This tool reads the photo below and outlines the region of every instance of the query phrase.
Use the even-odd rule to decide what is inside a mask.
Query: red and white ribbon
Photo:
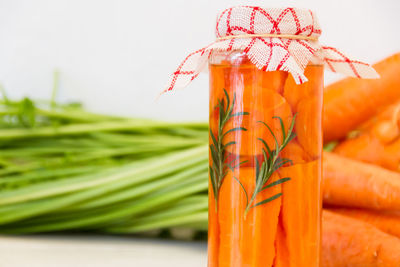
[[[216,41],[188,55],[172,75],[165,91],[169,91],[178,88],[182,88],[189,84],[208,64],[208,60],[213,50],[223,51],[242,50],[246,53],[251,62],[260,69],[266,71],[284,70],[290,72],[298,85],[308,80],[304,74],[304,69],[313,56],[324,62],[325,67],[332,71],[359,78],[378,78],[379,76],[369,64],[351,59],[335,48],[320,45],[317,40],[321,33],[321,29],[314,13],[309,10],[294,8],[266,8],[246,6],[228,8],[218,15],[216,25]]]

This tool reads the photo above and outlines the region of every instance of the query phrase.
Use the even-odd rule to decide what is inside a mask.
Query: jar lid
[[[165,91],[169,91],[175,88],[182,88],[189,84],[207,66],[208,59],[214,50],[222,51],[243,50],[254,65],[264,71],[274,71],[278,70],[290,72],[297,84],[308,81],[303,72],[306,66],[313,57],[324,63],[325,67],[332,71],[359,78],[378,78],[379,76],[369,64],[356,60],[351,59],[335,48],[319,45],[318,38],[322,33],[316,16],[311,10],[295,8],[265,8],[249,6],[239,6],[226,9],[217,16],[216,27],[216,41],[188,55],[172,75]]]

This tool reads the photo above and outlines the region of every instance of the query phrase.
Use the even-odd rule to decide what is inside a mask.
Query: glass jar
[[[304,71],[308,81],[298,86],[288,72],[259,70],[252,64],[243,51],[218,52],[214,51],[209,61],[210,79],[210,104],[209,108],[210,136],[210,161],[208,263],[208,267],[237,267],[300,266],[319,267],[321,202],[321,169],[322,135],[321,127],[323,80],[323,66],[319,64],[309,64]]]

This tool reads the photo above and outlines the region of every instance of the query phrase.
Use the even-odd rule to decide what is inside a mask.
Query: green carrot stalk
[[[132,147],[125,147],[121,148],[109,149],[95,150],[92,152],[90,152],[66,159],[64,157],[60,158],[49,159],[44,163],[40,161],[29,164],[18,166],[11,166],[7,168],[0,170],[0,176],[12,173],[23,172],[31,171],[42,167],[44,166],[48,168],[54,166],[65,164],[93,161],[94,160],[109,157],[122,156],[138,154],[147,153],[163,152],[167,152],[171,150],[171,147],[156,147],[146,146],[142,147],[138,146],[134,146]],[[184,144],[177,144],[175,148],[183,147],[187,147],[187,144],[183,143]],[[1,206],[1,199],[0,204]]]
[[[89,175],[81,177],[72,178],[67,181],[63,180],[45,183],[15,190],[14,192],[0,192],[0,206],[7,204],[17,203],[25,201],[43,198],[69,193],[74,191],[87,189],[106,184],[110,185],[114,184],[118,181],[132,185],[151,180],[165,174],[181,168],[185,166],[189,166],[193,161],[206,154],[207,146],[201,146],[171,155],[166,155],[147,162],[143,166],[137,167],[137,163],[133,164],[134,168],[127,166],[121,169],[111,169],[108,174],[103,177],[98,177],[98,175]]]
[[[204,123],[177,123],[155,122],[129,121],[112,121],[108,122],[104,122],[83,124],[75,124],[56,127],[45,127],[29,129],[6,129],[0,130],[0,140],[5,139],[13,139],[47,137],[68,135],[70,136],[83,134],[92,132],[121,131],[134,131],[147,132],[152,129],[165,128],[179,128],[180,126],[198,128],[204,128]]]
[[[83,215],[76,219],[72,220],[66,220],[50,224],[28,225],[28,226],[16,228],[16,226],[12,224],[11,230],[7,230],[7,227],[2,227],[2,233],[19,232],[29,233],[40,232],[44,232],[61,230],[74,229],[103,228],[108,224],[112,223],[118,220],[126,219],[142,213],[147,213],[162,206],[182,198],[207,190],[208,184],[206,172],[203,177],[183,182],[173,186],[167,187],[162,190],[149,194],[139,199],[111,206],[111,207],[100,210],[94,210]]]

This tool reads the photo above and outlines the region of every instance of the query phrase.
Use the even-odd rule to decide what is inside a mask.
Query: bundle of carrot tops
[[[62,231],[91,231],[122,234],[159,233],[160,229],[169,229],[169,233],[196,235],[207,229],[208,123],[171,123],[142,119],[123,118],[90,113],[76,105],[62,105],[55,102],[34,102],[27,98],[20,101],[13,101],[5,97],[0,103],[0,233],[17,234]],[[400,266],[400,52],[374,65],[381,78],[377,80],[366,80],[346,78],[325,88],[323,123],[325,150],[323,157],[323,201],[322,266],[328,267],[343,266]]]

